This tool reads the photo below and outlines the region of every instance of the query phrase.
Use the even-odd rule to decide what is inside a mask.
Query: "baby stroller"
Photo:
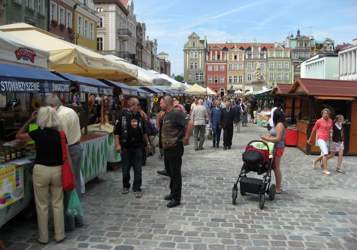
[[[244,163],[238,178],[233,187],[232,192],[232,202],[234,206],[237,200],[238,192],[238,183],[240,183],[240,193],[243,197],[246,193],[257,194],[259,195],[259,208],[264,209],[265,199],[267,193],[269,200],[274,200],[275,196],[276,189],[275,184],[271,184],[271,172],[273,164],[274,157],[270,156],[269,147],[267,143],[263,141],[257,140],[253,140],[248,143],[242,156]],[[246,175],[250,172],[254,172],[263,177],[261,178],[255,178],[249,177]]]

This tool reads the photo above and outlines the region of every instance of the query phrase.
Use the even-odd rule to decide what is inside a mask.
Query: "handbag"
[[[68,159],[68,154],[66,137],[64,132],[62,131],[60,131],[61,144],[62,150],[63,161],[62,172],[62,182],[63,190],[65,191],[69,191],[74,189],[75,187],[75,177],[72,170],[71,166]]]

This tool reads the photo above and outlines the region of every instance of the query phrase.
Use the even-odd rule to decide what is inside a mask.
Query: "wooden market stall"
[[[297,121],[298,139],[297,147],[308,154],[318,154],[319,150],[317,146],[315,146],[315,139],[312,143],[312,146],[307,144],[307,140],[316,121],[316,120],[320,118],[322,109],[329,108],[332,112],[332,120],[338,114],[342,114],[345,118],[346,121],[344,125],[345,139],[345,154],[350,155],[357,155],[357,81],[328,80],[314,79],[308,79],[304,78],[296,81],[291,88],[288,94],[292,94],[300,104],[300,110],[295,105],[295,116]]]

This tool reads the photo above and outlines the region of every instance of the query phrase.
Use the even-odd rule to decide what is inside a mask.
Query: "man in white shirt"
[[[205,139],[206,124],[208,121],[208,114],[207,110],[203,105],[203,100],[199,98],[197,105],[193,110],[191,114],[191,121],[193,122],[194,128],[194,142],[195,150],[203,150],[203,146]],[[198,139],[199,141],[199,146],[198,143]]]
[[[76,189],[79,197],[81,193],[81,184],[80,171],[83,149],[80,143],[81,135],[80,123],[79,118],[76,112],[72,109],[68,107],[63,106],[58,96],[54,95],[46,97],[46,104],[56,109],[61,122],[61,128],[65,133],[69,147],[69,151],[72,162],[72,169],[74,172],[76,180]],[[65,223],[66,231],[73,231],[75,228],[75,226],[79,227],[83,226],[83,217],[79,216],[73,217],[65,214]],[[64,192],[64,202],[65,212],[67,207],[70,196],[71,191],[67,192]]]

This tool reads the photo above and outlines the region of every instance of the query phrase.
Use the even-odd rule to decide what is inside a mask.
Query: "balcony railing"
[[[130,39],[128,38],[132,36],[132,32],[128,29],[118,29],[118,34],[119,38],[124,39]]]

